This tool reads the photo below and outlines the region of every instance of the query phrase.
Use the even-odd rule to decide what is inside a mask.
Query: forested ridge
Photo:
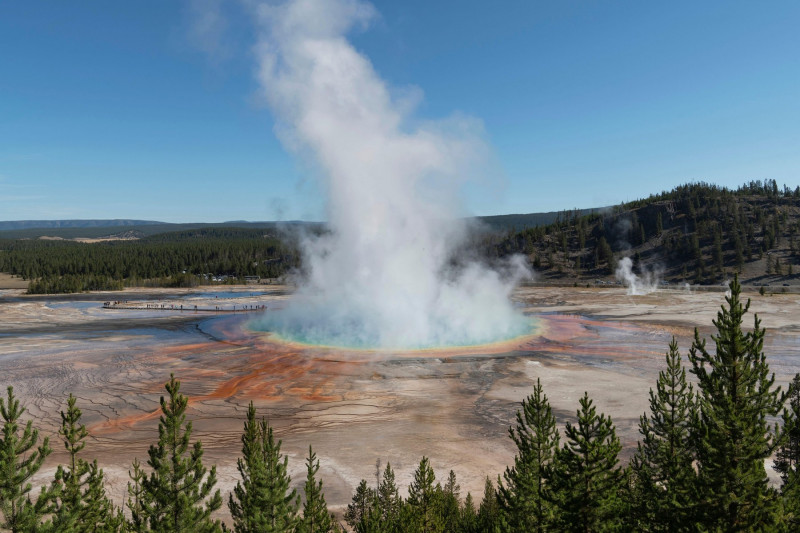
[[[202,283],[210,283],[211,277],[226,276],[241,278],[245,276],[277,277],[297,265],[297,253],[287,241],[257,229],[227,228],[206,228],[159,234],[133,241],[112,241],[101,243],[84,243],[69,241],[31,240],[0,240],[0,271],[20,276],[31,281],[29,288],[30,293],[59,293],[89,290],[117,290],[127,286],[147,285],[164,286],[192,286]]]
[[[250,404],[243,429],[238,470],[240,478],[231,494],[223,495],[216,488],[216,468],[203,465],[203,443],[192,439],[193,425],[186,417],[188,402],[174,376],[166,383],[156,441],[146,451],[146,463],[133,459],[125,504],[120,508],[105,494],[103,470],[83,453],[87,431],[74,395],[67,400],[58,437],[69,452],[68,464],[59,466],[52,480],[35,492],[29,482],[51,452],[49,437],[41,437],[9,386],[6,398],[0,400],[3,429],[0,439],[0,527],[10,531],[145,532],[271,532],[304,533],[341,531],[344,527],[357,532],[653,532],[704,531],[733,532],[792,532],[800,529],[800,374],[785,391],[775,385],[763,348],[765,331],[756,316],[751,331],[742,331],[749,304],[740,300],[740,283],[735,279],[714,324],[713,347],[696,332],[686,359],[674,339],[667,349],[664,365],[649,395],[649,411],[640,416],[640,442],[628,465],[619,463],[620,443],[613,420],[599,411],[587,393],[581,398],[575,414],[560,431],[545,391],[546,385],[537,380],[508,431],[517,448],[514,460],[501,475],[487,475],[483,495],[462,494],[454,471],[438,478],[428,458],[423,456],[403,497],[390,463],[377,472],[375,486],[362,479],[340,521],[329,512],[319,471],[321,460],[309,446],[302,495],[288,476],[288,459],[268,422]],[[770,486],[764,462],[770,460],[781,477],[780,487]],[[219,521],[214,513],[227,503],[232,526]],[[687,370],[696,377],[696,386],[687,382]]]
[[[491,255],[500,257],[517,253],[525,254],[544,280],[595,278],[613,275],[620,257],[630,257],[637,268],[659,270],[667,281],[709,284],[731,279],[736,271],[747,283],[766,283],[790,280],[800,269],[800,188],[779,187],[775,180],[753,181],[734,190],[705,183],[692,183],[642,199],[588,214],[579,211],[565,212],[552,224],[509,231],[505,235],[487,240],[483,245]]]

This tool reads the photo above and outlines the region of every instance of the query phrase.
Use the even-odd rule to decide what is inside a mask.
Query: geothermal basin
[[[457,475],[464,497],[469,490],[479,501],[486,474],[495,479],[513,459],[515,450],[506,433],[520,404],[540,377],[560,424],[572,420],[583,392],[587,390],[600,410],[612,416],[628,458],[636,446],[639,416],[648,408],[648,388],[653,387],[670,339],[676,336],[685,361],[695,325],[706,338],[713,332],[712,320],[724,299],[724,293],[660,290],[645,296],[628,296],[623,288],[520,288],[512,295],[516,306],[531,318],[531,333],[493,344],[402,351],[334,348],[285,341],[250,326],[255,317],[282,307],[293,291],[287,286],[219,290],[127,290],[122,293],[57,296],[27,296],[18,291],[0,291],[0,386],[12,385],[54,450],[38,480],[49,478],[58,463],[65,461],[57,432],[67,396],[75,393],[90,433],[84,456],[98,459],[108,478],[110,496],[121,505],[133,457],[146,462],[148,446],[156,441],[160,397],[171,372],[182,381],[181,391],[190,397],[189,417],[194,423],[194,438],[203,441],[206,465],[217,464],[219,484],[224,496],[236,484],[242,422],[251,400],[283,441],[294,485],[301,488],[305,476],[304,458],[310,443],[318,454],[327,501],[334,508],[346,506],[360,478],[374,483],[376,460],[392,463],[403,495],[423,454],[429,457],[439,480],[452,469]],[[800,368],[799,294],[762,295],[746,293],[753,301],[744,325],[751,327],[755,311],[768,331],[764,348],[778,383],[785,385]]]

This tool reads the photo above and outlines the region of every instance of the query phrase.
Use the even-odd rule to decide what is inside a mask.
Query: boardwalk
[[[232,304],[227,306],[221,305],[217,305],[213,307],[205,307],[194,305],[172,304],[141,303],[125,301],[108,301],[103,303],[103,309],[114,310],[132,310],[193,312],[214,313],[241,313],[262,311],[268,308],[266,305]]]

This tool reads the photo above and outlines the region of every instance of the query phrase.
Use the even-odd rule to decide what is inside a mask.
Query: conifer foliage
[[[566,442],[556,455],[553,481],[560,518],[559,529],[563,531],[585,532],[596,531],[615,531],[623,514],[621,495],[623,484],[623,476],[618,464],[618,453],[622,449],[612,420],[603,414],[599,414],[586,392],[580,401],[580,407],[577,412],[577,425],[567,422],[565,430]]]
[[[120,510],[116,508],[106,494],[104,472],[99,468],[96,458],[89,465],[86,487],[83,497],[85,503],[81,515],[81,519],[75,532],[107,533],[122,531],[125,522]]]
[[[387,461],[377,493],[377,498],[381,514],[381,519],[387,526],[387,530],[393,531],[397,524],[400,515],[403,502],[399,495],[399,491],[396,485],[394,472],[391,467],[391,464]]]
[[[695,487],[696,483],[694,468],[693,430],[697,422],[697,408],[692,386],[686,382],[686,371],[682,366],[677,341],[673,337],[666,355],[666,369],[659,373],[655,391],[650,389],[650,415],[641,415],[639,429],[642,436],[631,464],[635,494],[633,514],[637,521],[635,525],[653,531],[675,532],[693,530],[692,512],[696,501]]]
[[[356,489],[351,501],[348,505],[344,514],[345,522],[352,528],[357,528],[369,515],[375,499],[375,491],[369,487],[366,480],[362,479]]]
[[[272,428],[265,420],[257,421],[255,409],[251,401],[249,406],[242,439],[242,456],[236,463],[242,479],[237,483],[229,500],[229,507],[234,523],[234,530],[238,533],[253,533],[257,532],[276,533],[295,531],[299,521],[297,515],[299,504],[298,497],[295,490],[290,488],[291,479],[287,472],[288,458],[281,455],[281,441],[275,441]]]
[[[144,497],[144,510],[148,518],[150,531],[159,532],[194,532],[201,533],[221,531],[221,523],[210,518],[211,513],[221,507],[222,501],[219,490],[212,493],[216,480],[216,466],[209,471],[202,463],[203,450],[200,440],[190,447],[192,421],[186,422],[187,397],[180,393],[180,382],[172,375],[165,387],[170,397],[161,397],[162,414],[158,427],[159,435],[158,444],[150,446],[148,464],[153,471],[142,482]]]
[[[414,478],[409,488],[408,505],[410,509],[412,518],[409,530],[421,533],[431,533],[443,531],[444,527],[441,518],[440,508],[437,504],[437,493],[435,485],[435,475],[428,458],[424,456],[414,474]]]
[[[145,506],[145,492],[143,486],[146,474],[137,458],[134,458],[132,465],[133,471],[129,471],[130,480],[127,486],[128,498],[126,505],[130,514],[130,518],[127,523],[127,530],[136,533],[141,533],[147,531],[147,518]]]
[[[443,487],[437,486],[437,491],[439,495],[439,503],[442,522],[445,526],[445,530],[449,526],[457,524],[460,512],[460,486],[457,481],[455,471],[449,470],[448,478]]]
[[[20,419],[25,411],[13,393],[13,387],[8,386],[6,399],[0,398],[0,415],[3,421],[2,436],[0,442],[0,529],[6,529],[14,532],[33,531],[42,523],[45,516],[51,513],[53,509],[52,502],[58,490],[54,487],[43,487],[36,498],[31,495],[32,486],[30,482],[31,477],[39,471],[45,459],[52,452],[47,436],[38,447],[39,437],[38,431],[29,419],[20,433]]]
[[[317,480],[316,476],[319,469],[319,462],[310,445],[309,447],[309,454],[306,461],[307,471],[307,476],[304,488],[305,494],[305,500],[303,508],[303,518],[299,528],[300,533],[329,533],[333,531],[333,521],[328,511],[327,506],[322,488],[322,480]]]
[[[481,502],[478,507],[477,518],[477,531],[484,532],[499,532],[501,515],[496,490],[491,478],[487,475],[484,485],[484,494]]]
[[[783,415],[784,430],[783,435],[783,443],[776,453],[776,459],[774,465],[775,470],[780,474],[783,482],[782,491],[786,522],[793,530],[800,530],[800,373],[794,377],[790,388],[788,406]]]
[[[714,321],[717,333],[711,337],[716,349],[711,353],[697,331],[689,355],[693,373],[698,379],[700,417],[697,429],[698,439],[697,459],[700,494],[700,508],[705,514],[699,518],[707,529],[727,531],[756,531],[774,524],[777,519],[777,498],[774,490],[769,487],[765,463],[779,443],[777,428],[770,426],[767,418],[777,416],[783,407],[785,395],[774,383],[763,349],[764,332],[756,315],[752,332],[743,333],[743,316],[748,312],[750,301],[743,305],[740,299],[741,286],[736,278],[730,285],[730,293]]]
[[[533,391],[522,403],[522,409],[516,413],[516,427],[509,428],[509,435],[516,445],[518,452],[514,459],[514,465],[506,469],[504,474],[505,484],[498,483],[498,497],[504,514],[505,528],[511,531],[527,531],[534,532],[545,531],[554,524],[555,510],[551,502],[549,480],[555,454],[559,447],[559,436],[555,417],[538,378]]]
[[[85,439],[88,435],[85,425],[80,423],[81,411],[76,405],[76,398],[70,393],[67,404],[67,412],[61,412],[62,425],[59,433],[64,440],[64,445],[69,455],[69,464],[65,467],[59,465],[56,472],[56,481],[61,485],[60,500],[56,515],[55,524],[57,528],[67,530],[74,528],[79,521],[83,505],[83,488],[87,481],[85,477],[89,470],[89,464],[77,455],[85,448]]]
[[[460,513],[459,521],[457,525],[457,530],[464,533],[478,533],[478,517],[473,498],[470,492],[466,497]]]
[[[61,412],[62,425],[59,433],[64,440],[64,445],[69,455],[69,462],[65,467],[59,464],[55,476],[55,481],[59,488],[59,496],[54,519],[55,530],[61,532],[112,532],[120,530],[123,520],[105,493],[103,470],[99,468],[96,459],[91,464],[78,455],[85,448],[88,431],[80,421],[82,413],[76,404],[76,399],[71,393],[68,399],[66,412]]]

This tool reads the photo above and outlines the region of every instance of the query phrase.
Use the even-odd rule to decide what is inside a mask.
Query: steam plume
[[[626,286],[628,295],[643,295],[648,294],[656,290],[660,281],[660,272],[658,270],[648,271],[646,270],[642,271],[640,276],[635,274],[632,268],[633,264],[629,256],[621,259],[615,272],[615,278]]]
[[[528,271],[519,260],[499,272],[472,262],[457,269],[451,267],[454,251],[463,245],[466,235],[458,200],[460,183],[487,150],[478,121],[461,116],[434,123],[413,120],[413,98],[396,99],[365,56],[358,53],[345,37],[353,28],[364,28],[377,16],[372,5],[356,0],[294,0],[278,6],[257,5],[260,39],[257,51],[260,84],[279,123],[278,132],[285,145],[319,169],[327,195],[330,233],[303,240],[305,279],[285,310],[266,315],[263,327],[289,337],[314,343],[402,348],[481,343],[517,335],[528,330],[527,320],[514,310],[508,298],[513,286]]]

